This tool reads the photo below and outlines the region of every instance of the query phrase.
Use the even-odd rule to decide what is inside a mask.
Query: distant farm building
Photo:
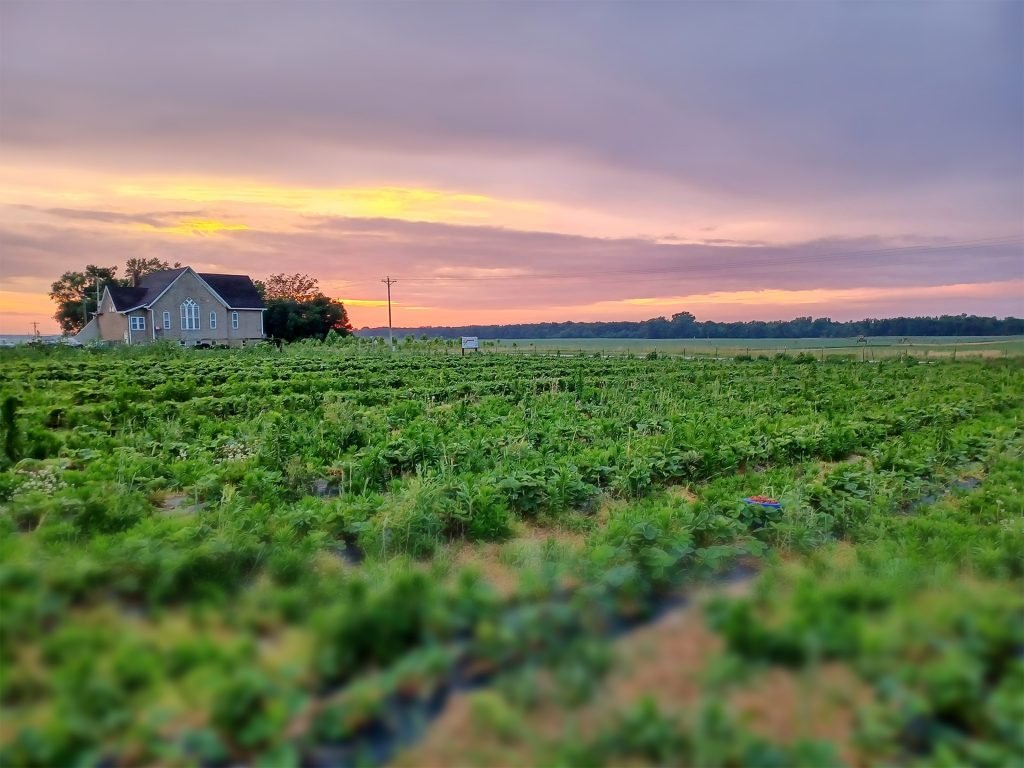
[[[250,277],[243,275],[197,273],[190,266],[155,272],[145,276],[134,287],[108,286],[104,289],[97,314],[75,338],[84,342],[98,340],[129,344],[145,344],[160,340],[172,340],[190,346],[203,344],[239,346],[264,339],[263,321],[264,303]]]

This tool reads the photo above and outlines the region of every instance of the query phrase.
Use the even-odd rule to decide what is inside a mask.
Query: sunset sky
[[[446,2],[0,2],[0,333],[55,332],[48,285],[66,270],[155,256],[204,270],[237,273],[307,272],[347,305],[355,326],[385,324],[383,276],[394,276],[396,326],[476,323],[647,318],[687,310],[701,319],[777,319],[809,314],[837,319],[935,313],[1024,314],[1024,2],[601,2],[490,3]]]

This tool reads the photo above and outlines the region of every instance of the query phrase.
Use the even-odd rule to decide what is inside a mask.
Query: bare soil
[[[502,737],[483,725],[475,712],[473,693],[454,696],[420,743],[400,754],[392,764],[399,766],[527,766],[543,761],[546,747],[570,736],[591,740],[623,709],[647,697],[653,698],[663,712],[683,718],[698,706],[704,694],[703,679],[710,665],[723,656],[723,640],[706,625],[701,608],[708,598],[722,596],[738,597],[750,591],[751,581],[709,586],[695,594],[691,605],[668,613],[658,621],[629,633],[614,643],[616,664],[590,701],[578,709],[567,709],[546,695],[535,708],[515,713],[522,721],[516,724],[517,738]],[[800,738],[822,739],[835,744],[846,763],[860,764],[854,745],[857,712],[871,700],[870,689],[848,669],[838,664],[829,664],[804,673],[770,667],[738,687],[725,699],[734,715],[756,733],[777,743],[788,744]]]

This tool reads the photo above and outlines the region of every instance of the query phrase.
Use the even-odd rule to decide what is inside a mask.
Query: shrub
[[[262,671],[250,666],[238,666],[215,683],[212,706],[210,716],[212,725],[217,729],[225,740],[247,751],[268,746],[277,739],[285,723],[287,713],[278,687]]]
[[[363,580],[356,579],[344,585],[335,605],[319,616],[317,629],[316,672],[324,682],[341,682],[356,671],[371,666],[389,664],[425,639],[430,614],[435,604],[435,595],[427,579],[421,573],[406,572],[397,574],[372,591]]]
[[[418,485],[408,490],[392,504],[382,506],[359,535],[360,548],[369,556],[383,558],[404,555],[420,558],[430,555],[440,542],[445,528],[444,513],[441,500],[435,489]]]

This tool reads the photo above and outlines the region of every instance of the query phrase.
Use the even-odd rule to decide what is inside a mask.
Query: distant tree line
[[[727,322],[699,321],[690,312],[679,312],[670,318],[660,317],[642,321],[536,323],[504,325],[475,325],[455,327],[394,328],[395,335],[412,334],[450,338],[464,336],[505,339],[630,338],[650,339],[723,338],[733,339],[784,338],[839,338],[861,336],[987,336],[1024,335],[1024,319],[1009,317],[1003,319],[962,314],[931,317],[901,317],[841,322],[826,318],[798,317],[792,320]],[[387,335],[387,328],[364,328],[356,332],[360,336]]]

